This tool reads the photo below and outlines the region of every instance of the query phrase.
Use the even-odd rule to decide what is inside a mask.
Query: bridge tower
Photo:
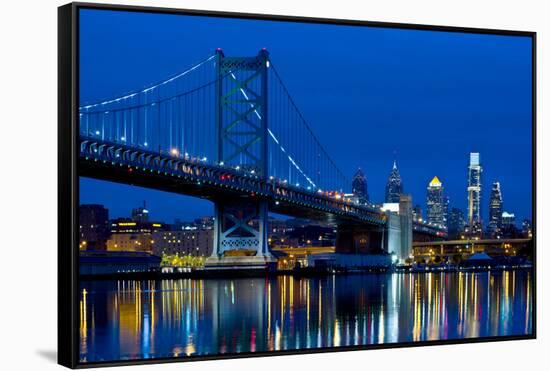
[[[220,48],[216,52],[216,68],[217,72],[215,113],[217,144],[217,162],[225,166],[231,166],[249,174],[253,177],[268,178],[268,79],[269,57],[267,50],[263,49],[254,57],[226,57]],[[261,268],[274,261],[268,247],[268,201],[252,196],[215,200],[214,245],[212,254],[206,261],[206,268],[246,266],[248,268],[255,265]]]

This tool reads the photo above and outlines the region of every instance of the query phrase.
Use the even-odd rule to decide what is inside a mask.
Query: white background
[[[61,369],[55,363],[56,341],[56,191],[57,183],[56,105],[57,63],[57,8],[64,1],[54,0],[2,1],[0,12],[0,217],[0,367],[4,370],[36,370]],[[549,75],[545,69],[549,61],[550,35],[549,11],[544,5],[548,1],[468,0],[402,0],[398,1],[340,0],[332,2],[288,0],[257,1],[240,0],[162,1],[121,1],[121,3],[186,8],[384,21],[534,31],[538,32],[538,216],[538,340],[336,353],[142,366],[128,368],[207,370],[213,369],[266,370],[315,369],[319,370],[358,369],[385,369],[462,370],[467,369],[530,370],[547,369],[550,352],[548,305],[550,295],[547,269],[549,225],[544,211],[550,206],[548,189],[549,131],[547,125]]]

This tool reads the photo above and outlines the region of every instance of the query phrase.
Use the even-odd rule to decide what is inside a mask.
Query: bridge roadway
[[[320,192],[292,186],[274,179],[263,179],[253,174],[249,174],[233,168],[211,164],[197,159],[192,159],[177,155],[155,152],[148,149],[131,147],[120,143],[115,143],[81,136],[79,152],[79,175],[193,196],[215,201],[230,198],[262,198],[268,200],[269,211],[295,217],[337,224],[371,225],[374,229],[386,225],[386,217],[384,213],[374,208],[351,204],[349,201],[328,196]]]

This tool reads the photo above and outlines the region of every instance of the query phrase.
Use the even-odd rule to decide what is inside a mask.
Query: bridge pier
[[[269,250],[268,241],[268,203],[264,200],[251,200],[235,199],[233,200],[220,200],[215,202],[214,241],[214,246],[212,254],[205,262],[205,269],[237,269],[242,268],[251,269],[267,269],[271,263],[276,262]]]

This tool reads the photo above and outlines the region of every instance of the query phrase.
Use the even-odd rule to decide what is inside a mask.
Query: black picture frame
[[[304,17],[230,12],[120,5],[74,2],[58,8],[58,319],[58,363],[69,368],[84,368],[221,359],[344,351],[488,342],[497,341],[536,339],[537,327],[537,302],[536,297],[537,269],[536,252],[537,248],[536,171],[536,123],[537,103],[536,32],[413,24],[380,22],[357,20]],[[302,350],[285,350],[273,352],[262,352],[183,358],[163,358],[83,363],[79,362],[78,343],[79,339],[78,276],[78,206],[79,202],[78,161],[79,43],[79,9],[116,10],[130,12],[145,12],[178,15],[198,15],[214,17],[325,24],[438,31],[464,33],[521,36],[532,38],[532,191],[534,267],[532,334],[517,336],[499,336],[459,339],[352,346],[343,346],[335,348],[321,348]]]

